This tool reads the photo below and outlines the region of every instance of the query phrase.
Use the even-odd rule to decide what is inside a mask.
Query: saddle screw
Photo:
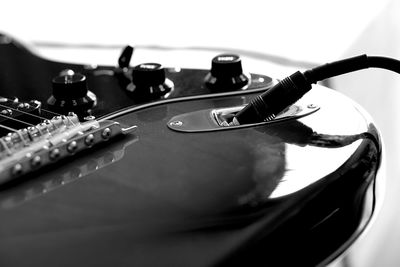
[[[94,136],[93,134],[89,134],[85,139],[85,143],[88,147],[89,146],[93,145],[94,141]]]
[[[54,149],[49,152],[49,157],[52,161],[53,160],[57,159],[60,155],[60,150],[57,148]]]
[[[111,129],[109,128],[105,128],[102,133],[102,135],[101,133],[102,138],[107,140],[111,135]]]
[[[77,143],[76,141],[72,141],[72,142],[68,144],[67,149],[68,152],[73,153],[76,151],[77,147]]]
[[[36,167],[40,165],[41,163],[41,157],[37,155],[38,156],[33,157],[31,160],[31,165],[34,167]]]
[[[12,169],[12,174],[13,176],[17,176],[21,174],[22,174],[23,168],[21,164],[19,163],[15,165],[14,165]]]

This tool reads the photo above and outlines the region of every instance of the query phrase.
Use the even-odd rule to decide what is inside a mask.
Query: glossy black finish
[[[171,130],[166,126],[170,119],[177,115],[198,110],[243,105],[257,94],[222,95],[204,98],[187,98],[141,105],[120,97],[126,93],[119,88],[114,94],[98,88],[110,88],[117,84],[113,75],[92,80],[94,90],[101,100],[97,112],[124,125],[138,125],[138,131],[87,153],[80,154],[14,182],[0,186],[0,262],[2,266],[259,266],[313,266],[320,263],[328,263],[343,252],[362,233],[375,212],[375,188],[381,160],[381,143],[379,133],[364,111],[357,104],[335,91],[317,86],[301,100],[305,104],[317,104],[321,109],[301,119],[248,128],[202,133],[184,133]],[[0,73],[3,84],[1,88],[13,88],[25,98],[45,95],[35,83],[27,88],[26,81],[17,79],[18,75],[8,71]],[[196,91],[189,85],[196,84],[199,70],[184,70],[170,74],[184,95],[193,95]],[[52,66],[59,68],[60,64],[29,57],[27,61],[41,62],[45,74],[22,77],[48,77]],[[25,61],[20,53],[18,58],[20,64]],[[124,111],[106,114],[124,107]]]

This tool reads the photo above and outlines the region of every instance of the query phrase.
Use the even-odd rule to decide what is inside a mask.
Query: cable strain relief
[[[316,84],[318,81],[318,79],[316,78],[314,73],[313,70],[306,70],[303,74],[305,78],[309,84]]]
[[[290,92],[296,100],[294,101],[296,101],[300,98],[311,89],[311,86],[312,82],[310,82],[308,77],[304,74],[299,71],[297,71],[285,79],[290,80],[290,84],[289,84],[287,89],[291,91]]]

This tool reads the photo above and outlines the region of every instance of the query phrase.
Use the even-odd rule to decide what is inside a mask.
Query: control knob
[[[235,54],[220,54],[213,58],[212,61],[211,71],[206,75],[205,80],[206,85],[211,89],[220,91],[224,91],[237,90],[244,89],[249,83],[249,75],[244,74],[243,71],[240,57]]]
[[[167,97],[173,89],[174,83],[166,77],[165,70],[160,64],[156,63],[144,63],[136,66],[132,69],[132,82],[127,86],[127,90],[133,94],[136,100],[153,100]]]
[[[52,83],[52,87],[53,91],[52,94],[47,101],[47,103],[51,109],[55,111],[63,114],[67,114],[69,112],[74,112],[80,116],[85,116],[89,115],[92,108],[96,105],[97,101],[95,94],[88,90],[87,81],[86,76],[82,74],[73,72],[72,70],[64,70],[57,77],[53,78]]]

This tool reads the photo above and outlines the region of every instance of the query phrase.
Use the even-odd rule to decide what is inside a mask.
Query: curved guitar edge
[[[335,265],[352,252],[353,245],[365,234],[377,216],[382,200],[382,183],[385,178],[382,170],[380,159],[373,160],[371,165],[371,153],[364,151],[364,147],[373,146],[372,142],[366,141],[345,165],[353,170],[343,174],[341,170],[306,188],[301,192],[294,193],[292,212],[278,219],[277,228],[271,227],[273,224],[268,217],[261,217],[248,228],[259,229],[249,239],[218,264],[222,266],[260,265],[269,264],[280,266],[320,266]],[[365,161],[365,166],[353,168],[349,166],[358,165],[359,161]],[[364,177],[358,176],[364,172]],[[281,199],[284,203],[286,196]]]
[[[321,152],[335,150],[335,148],[355,146],[355,150],[348,155],[348,159],[339,165],[336,170],[322,178],[297,190],[271,198],[262,203],[247,205],[233,213],[225,215],[228,220],[203,222],[200,227],[188,227],[188,232],[217,231],[228,228],[239,229],[246,233],[240,244],[222,259],[217,264],[225,266],[262,263],[284,265],[298,264],[304,266],[321,264],[327,264],[344,255],[351,246],[371,223],[376,213],[376,204],[381,202],[381,193],[376,195],[377,188],[381,188],[379,179],[383,179],[381,163],[382,157],[382,144],[380,134],[365,111],[352,101],[336,92],[321,87],[319,93],[314,93],[304,101],[315,100],[326,94],[328,100],[338,100],[332,96],[339,95],[340,99],[347,101],[352,105],[352,111],[360,114],[361,120],[357,122],[357,118],[347,114],[346,104],[334,110],[336,118],[326,122],[336,125],[337,121],[342,121],[346,126],[347,122],[354,125],[343,131],[358,132],[357,124],[365,124],[364,132],[353,135],[335,135],[336,131],[332,130],[333,135],[315,134],[311,140],[307,137],[310,133],[304,125],[312,128],[312,133],[321,132],[317,129],[325,127],[316,126],[313,121],[320,121],[332,106],[322,101],[321,110],[299,120],[300,124],[296,121],[255,127],[248,129],[234,129],[225,133],[214,133],[214,138],[225,135],[227,139],[236,131],[252,132],[256,131],[269,137],[276,137],[288,145],[286,152],[289,158],[291,146],[315,146]],[[201,133],[185,133],[178,135],[182,138],[186,136],[201,138]],[[170,107],[169,111],[172,117],[174,108]],[[175,105],[187,106],[181,102]],[[317,161],[313,168],[319,168]],[[168,118],[164,118],[164,123],[168,123]]]
[[[246,104],[255,94],[220,95],[215,99],[212,95],[161,101],[135,106],[122,90],[114,92],[115,99],[101,97],[100,106],[110,100],[109,105],[126,101],[115,110],[102,109],[99,116],[112,114],[114,120],[121,125],[137,125],[136,133],[91,151],[74,156],[47,169],[31,175],[28,180],[0,189],[0,257],[5,265],[35,266],[118,265],[144,265],[199,266],[222,265],[227,266],[250,265],[310,265],[327,264],[343,256],[373,220],[381,195],[376,192],[382,181],[382,142],[378,131],[365,111],[352,101],[338,93],[323,87],[318,86],[301,100],[306,104],[316,104],[321,108],[296,120],[287,120],[269,124],[219,131],[187,133],[170,130],[167,126],[171,119],[194,111],[236,107]],[[51,91],[47,83],[34,88],[25,85],[17,86],[19,91],[34,95],[40,93],[43,101]],[[57,63],[51,71],[36,79],[49,79],[63,67]],[[97,95],[110,94],[109,91],[94,90]],[[108,75],[98,83],[110,82]],[[182,88],[184,94],[193,88]]]

